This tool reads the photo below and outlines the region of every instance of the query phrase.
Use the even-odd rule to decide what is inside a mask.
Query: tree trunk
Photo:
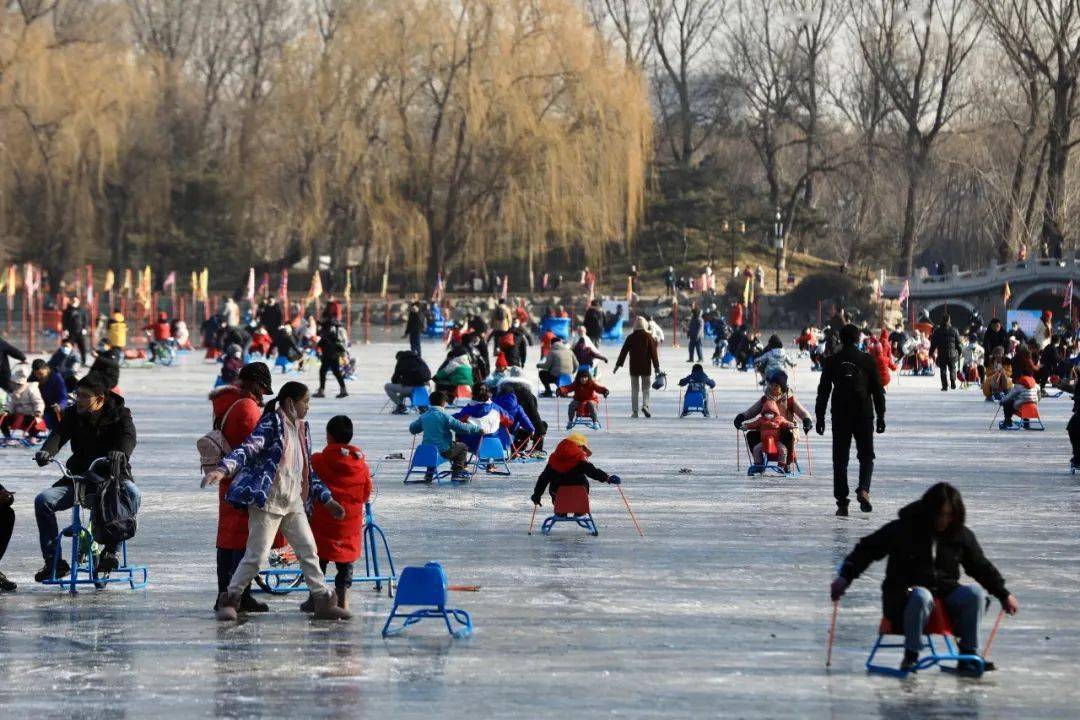
[[[914,252],[916,241],[916,223],[917,197],[922,178],[924,160],[918,157],[908,157],[907,189],[903,227],[901,237],[900,274],[906,277],[912,277],[914,266]]]
[[[1047,135],[1048,147],[1048,157],[1046,177],[1046,189],[1041,236],[1043,254],[1055,257],[1061,257],[1064,236],[1064,219],[1066,184],[1066,174],[1068,162],[1068,146],[1071,128],[1071,111],[1073,92],[1076,82],[1074,78],[1062,77],[1054,88],[1053,108]]]

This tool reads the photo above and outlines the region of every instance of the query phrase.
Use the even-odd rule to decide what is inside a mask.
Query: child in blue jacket
[[[423,433],[422,443],[435,445],[442,456],[451,462],[453,479],[460,480],[467,478],[465,467],[469,448],[463,443],[455,440],[454,433],[462,435],[472,435],[481,431],[475,424],[462,422],[445,413],[444,408],[447,401],[446,395],[441,391],[435,391],[430,396],[430,407],[420,417],[410,423],[409,432],[414,435]]]
[[[695,363],[690,374],[679,381],[679,385],[687,387],[687,392],[697,392],[701,393],[703,400],[704,413],[705,417],[709,417],[708,398],[708,389],[715,388],[715,381],[708,377],[700,363]],[[684,417],[688,414],[684,403],[680,417]]]

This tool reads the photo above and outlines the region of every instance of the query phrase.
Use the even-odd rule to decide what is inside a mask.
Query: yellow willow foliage
[[[273,196],[262,198],[306,242],[324,242],[338,232],[350,233],[346,244],[367,245],[370,263],[388,253],[432,275],[446,263],[476,268],[483,260],[523,257],[527,250],[577,246],[594,260],[615,242],[628,248],[641,216],[653,135],[645,80],[596,34],[573,0],[358,0],[350,5],[332,40],[310,34],[288,47],[275,77],[276,93],[262,130],[263,171],[272,177]]]
[[[96,232],[101,188],[126,147],[131,126],[137,117],[150,115],[153,105],[152,81],[121,30],[123,16],[118,7],[105,4],[86,15],[85,20],[58,33],[47,15],[27,26],[18,14],[0,10],[0,232],[17,236],[23,245],[12,249],[31,257],[42,257],[55,268],[81,262],[79,239],[92,238]]]

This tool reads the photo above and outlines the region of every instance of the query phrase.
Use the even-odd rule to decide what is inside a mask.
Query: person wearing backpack
[[[944,314],[940,323],[932,332],[930,352],[933,356],[936,352],[936,362],[940,372],[941,388],[943,392],[956,389],[956,366],[962,352],[961,338],[956,328],[952,325],[950,315]]]
[[[120,489],[129,507],[136,513],[141,501],[141,494],[133,481],[129,461],[136,444],[136,431],[130,412],[121,396],[107,389],[99,377],[92,373],[78,381],[74,404],[64,409],[59,424],[33,458],[40,467],[45,467],[66,443],[70,442],[72,453],[65,465],[72,475],[81,475],[87,472],[92,462],[101,456],[108,459],[107,470],[97,469],[98,474],[120,482]],[[53,576],[54,545],[58,532],[56,513],[70,509],[74,502],[74,487],[71,480],[61,479],[49,489],[39,493],[35,499],[35,511],[44,566],[34,577],[38,583]],[[96,564],[98,572],[107,573],[118,568],[117,546],[105,544]],[[57,578],[66,576],[70,569],[67,562],[61,558],[54,572]]]
[[[262,414],[263,396],[272,394],[271,374],[266,364],[254,361],[241,369],[235,383],[215,388],[210,394],[209,399],[212,405],[213,427],[209,443],[199,442],[201,468],[204,474],[218,465],[226,454],[243,443],[256,427]],[[229,504],[225,499],[232,480],[227,478],[219,484],[219,508],[216,538],[216,570],[219,595],[227,590],[229,581],[245,555],[248,535],[248,513]],[[268,612],[269,606],[258,601],[250,594],[250,585],[240,596],[240,610],[247,612]],[[283,545],[281,538],[274,547]]]
[[[839,350],[823,360],[816,402],[816,432],[823,436],[825,429],[825,412],[831,401],[834,489],[838,516],[848,516],[849,490],[847,474],[851,441],[855,441],[859,466],[859,480],[856,495],[862,512],[872,512],[872,507],[869,496],[874,457],[873,440],[875,412],[877,417],[876,433],[885,432],[885,395],[874,360],[856,347],[861,333],[854,324],[842,326],[839,335],[841,346]]]
[[[348,342],[344,329],[338,321],[328,320],[320,330],[318,345],[320,351],[319,388],[313,397],[318,398],[325,397],[325,387],[328,372],[332,372],[339,386],[339,393],[336,397],[340,399],[348,396],[342,367],[347,351]]]

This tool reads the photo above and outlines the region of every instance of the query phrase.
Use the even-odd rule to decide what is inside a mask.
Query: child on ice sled
[[[767,462],[769,455],[776,454],[777,464],[786,474],[789,470],[788,461],[788,450],[786,444],[780,440],[780,432],[785,429],[791,430],[797,427],[794,423],[783,418],[775,402],[769,400],[764,403],[761,414],[755,419],[742,424],[743,430],[757,430],[760,436],[759,441],[752,450],[755,465],[763,469]]]
[[[534,505],[540,506],[543,493],[548,490],[553,502],[560,488],[567,486],[584,486],[587,493],[589,486],[589,479],[612,484],[621,484],[618,476],[608,474],[593,465],[589,460],[592,453],[588,446],[588,439],[582,433],[572,433],[560,442],[549,457],[547,464],[537,480],[531,499]]]

